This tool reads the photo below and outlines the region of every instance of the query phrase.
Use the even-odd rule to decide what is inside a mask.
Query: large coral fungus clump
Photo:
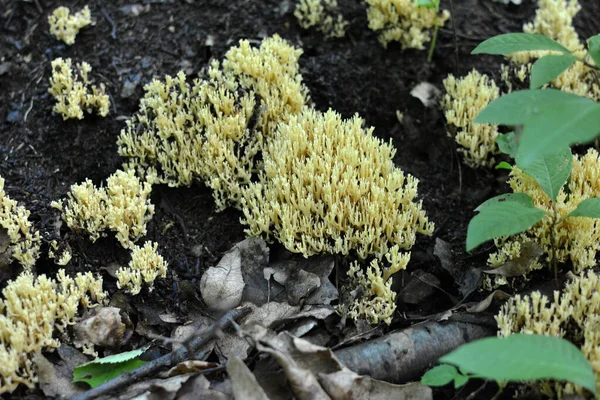
[[[570,179],[558,194],[554,207],[548,196],[536,181],[517,167],[513,167],[510,175],[509,184],[515,193],[525,193],[532,198],[535,206],[548,212],[543,220],[525,232],[506,239],[497,239],[496,244],[500,250],[490,255],[489,261],[492,266],[497,267],[509,260],[519,258],[523,244],[533,241],[544,250],[549,262],[552,256],[552,245],[554,245],[557,261],[562,263],[571,260],[575,272],[595,266],[597,253],[600,249],[600,220],[586,217],[567,217],[583,200],[600,197],[600,156],[596,150],[591,149],[583,156],[574,155]],[[554,220],[558,221],[553,236],[550,232]],[[550,241],[554,236],[554,243]]]
[[[299,112],[308,99],[307,90],[302,83],[298,62],[301,51],[292,47],[279,37],[275,36],[263,41],[259,48],[252,48],[248,41],[242,40],[238,46],[230,49],[221,63],[214,61],[202,79],[197,79],[190,85],[181,71],[175,78],[167,76],[164,82],[156,80],[146,86],[146,95],[141,101],[139,112],[127,123],[118,140],[119,153],[129,159],[127,168],[156,173],[158,182],[174,186],[186,186],[197,180],[202,180],[211,188],[218,208],[223,209],[229,205],[238,206],[242,186],[248,184],[257,165],[256,155],[263,149],[265,139],[272,135],[277,124],[288,120],[289,116]]]
[[[415,0],[365,0],[369,6],[367,13],[369,24],[369,28],[375,31],[380,31],[379,38],[380,43],[385,47],[392,41],[398,41],[403,49],[412,48],[423,50],[425,44],[431,40],[431,30],[436,25],[443,26],[446,20],[450,19],[450,14],[446,9],[438,14],[435,8],[419,6]]]
[[[418,180],[395,167],[392,160],[395,152],[393,147],[372,136],[373,129],[363,130],[363,120],[356,116],[347,121],[331,110],[324,114],[307,108],[301,115],[291,117],[289,121],[280,125],[274,139],[269,142],[264,153],[264,171],[260,173],[259,182],[253,183],[244,191],[243,210],[248,233],[253,236],[264,234],[279,241],[291,251],[308,256],[318,253],[356,254],[363,259],[372,255],[381,258],[395,245],[407,250],[415,243],[416,233],[432,234],[433,228],[416,198]]]
[[[499,150],[496,141],[499,133],[497,125],[489,124],[478,124],[473,122],[476,116],[491,102],[500,96],[500,92],[494,81],[486,75],[473,70],[465,77],[457,79],[451,74],[443,82],[446,92],[441,102],[442,107],[445,111],[445,116],[450,129],[449,136],[454,137],[457,144],[462,147],[457,149],[464,157],[465,163],[472,167],[488,167],[494,165],[495,161],[493,155],[498,154]]]
[[[0,177],[0,229],[0,235],[4,229],[9,240],[8,243],[3,243],[2,237],[0,236],[0,251],[9,262],[14,259],[20,263],[26,270],[30,270],[39,257],[40,247],[40,237],[39,232],[34,229],[32,224],[28,219],[30,212],[26,209],[18,205],[16,201],[11,199],[5,194],[4,187],[5,180]]]
[[[510,299],[501,309],[496,318],[500,336],[507,336],[514,333],[537,334],[562,337],[578,345],[591,364],[597,376],[598,387],[600,391],[600,335],[597,330],[600,325],[600,276],[588,270],[588,273],[576,277],[566,285],[562,292],[555,291],[552,300],[536,291],[524,297],[518,295]],[[538,385],[542,392],[551,398],[561,394],[583,393],[582,389],[570,383],[558,382],[552,383],[544,382]]]
[[[4,299],[0,301],[0,393],[14,391],[20,383],[32,388],[37,380],[33,358],[41,350],[51,350],[58,347],[60,342],[52,336],[56,331],[64,332],[67,326],[73,323],[80,307],[88,308],[104,302],[107,295],[102,289],[102,278],[94,276],[90,273],[79,274],[74,278],[67,276],[63,270],[59,270],[56,280],[43,276],[35,277],[29,272],[24,272],[13,281],[9,282],[2,292]]]

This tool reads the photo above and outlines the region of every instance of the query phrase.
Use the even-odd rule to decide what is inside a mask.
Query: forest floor
[[[36,265],[37,273],[53,274],[57,267],[46,256],[49,242],[54,236],[58,213],[49,203],[65,197],[71,186],[88,178],[98,185],[123,164],[118,154],[116,140],[125,123],[137,110],[145,83],[182,70],[192,77],[206,67],[212,58],[221,59],[227,50],[241,39],[259,41],[276,33],[303,50],[299,68],[315,108],[324,111],[331,107],[347,119],[357,113],[375,128],[374,134],[396,146],[395,164],[419,179],[419,196],[430,220],[437,224],[433,237],[418,237],[407,271],[394,284],[400,293],[416,270],[437,278],[440,288],[417,302],[402,304],[393,324],[378,333],[409,326],[413,322],[405,315],[425,317],[451,308],[468,292],[474,301],[485,296],[476,292],[490,248],[467,254],[464,248],[467,226],[475,207],[491,196],[506,192],[506,170],[473,170],[461,164],[452,139],[447,136],[444,116],[439,107],[427,107],[409,93],[419,83],[428,82],[443,90],[442,82],[450,73],[461,77],[474,68],[499,79],[500,57],[469,55],[478,43],[497,34],[522,31],[523,24],[533,19],[536,2],[525,0],[522,5],[505,5],[486,0],[454,0],[451,22],[441,29],[432,62],[427,62],[427,51],[404,50],[392,43],[386,50],[379,44],[376,33],[368,29],[365,4],[359,1],[339,0],[340,10],[349,23],[345,38],[326,40],[320,32],[301,29],[293,15],[293,0],[195,0],[177,1],[153,0],[136,3],[119,0],[89,2],[95,26],[82,29],[73,46],[67,46],[50,35],[46,17],[61,4],[78,11],[87,3],[82,1],[10,0],[1,2],[0,31],[0,176],[6,180],[6,194],[31,211],[31,218],[43,237],[42,257]],[[133,323],[145,322],[157,334],[169,336],[176,325],[151,317],[170,314],[179,322],[188,320],[190,306],[199,296],[199,282],[204,270],[217,264],[221,257],[246,236],[237,210],[216,211],[210,190],[198,182],[188,188],[155,187],[151,196],[157,211],[148,226],[148,238],[158,243],[159,251],[169,263],[168,278],[156,281],[154,290],[129,299]],[[85,120],[65,120],[52,112],[53,100],[48,93],[51,61],[59,56],[90,63],[96,83],[104,83],[111,98],[111,112],[107,118],[86,115]],[[104,271],[110,263],[125,264],[129,256],[112,237],[92,243],[83,237],[73,237],[73,259],[67,268],[68,272],[99,271],[106,275],[105,288],[112,294],[116,292],[116,282]],[[583,39],[600,31],[600,1],[580,0],[583,9],[575,19],[576,30]],[[448,244],[450,267],[443,268],[433,249],[438,239]],[[149,340],[137,332],[125,350],[144,345]],[[551,274],[539,273],[537,285],[552,280]],[[334,347],[340,339],[331,336],[323,344]],[[404,113],[404,123],[398,123],[396,111]],[[449,8],[449,1],[442,0],[442,8]],[[18,396],[27,396],[26,390],[19,390]],[[443,399],[447,392],[436,392]]]

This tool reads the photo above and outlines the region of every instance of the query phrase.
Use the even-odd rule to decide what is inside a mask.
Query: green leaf
[[[469,377],[464,375],[459,375],[461,374],[454,376],[454,388],[457,389],[461,387],[466,384],[469,380]]]
[[[540,221],[545,216],[546,212],[535,207],[531,198],[523,193],[515,193],[511,196],[506,194],[492,198],[480,205],[476,210],[480,213],[472,218],[469,224],[467,233],[466,248],[469,251],[488,240],[504,236],[508,236],[523,232]]]
[[[571,173],[573,156],[570,148],[567,146],[560,151],[551,155],[542,157],[530,163],[523,163],[520,156],[517,156],[516,161],[517,166],[523,170],[527,174],[534,178],[547,195],[554,201],[555,201],[560,190],[567,181]]]
[[[517,147],[518,145],[516,136],[514,132],[510,132],[505,134],[501,134],[496,138],[496,142],[501,152],[510,156],[514,158],[517,151]]]
[[[557,51],[563,53],[571,53],[568,49],[546,36],[538,34],[516,33],[509,33],[496,36],[486,40],[478,45],[470,54],[484,54],[503,55],[516,52],[525,51],[548,50]]]
[[[417,0],[416,4],[420,7],[431,8],[435,8],[437,9],[439,1],[440,0]]]
[[[546,109],[538,115],[525,123],[519,143],[517,156],[521,158],[521,163],[528,164],[541,157],[555,153],[566,146],[577,143],[585,143],[594,139],[600,131],[600,104],[582,97],[580,102],[570,102]]]
[[[444,386],[451,382],[458,376],[462,376],[457,370],[454,366],[449,365],[445,364],[446,365],[440,365],[433,368],[426,372],[421,379],[421,383],[424,385],[437,387],[438,386]]]
[[[76,367],[73,372],[74,377],[73,382],[86,382],[93,388],[102,384],[120,375],[125,372],[130,371],[147,363],[137,358],[147,350],[148,346],[140,349],[113,355],[92,361],[88,363]]]
[[[497,165],[496,164],[495,169],[501,169],[512,170],[512,166],[507,162],[503,161]]]
[[[578,205],[576,209],[569,214],[568,217],[575,217],[582,216],[580,217],[600,218],[600,198],[590,198],[583,201]]]
[[[545,56],[539,59],[533,64],[531,72],[531,78],[530,85],[531,89],[539,88],[547,83],[551,82],[567,69],[575,63],[576,57],[570,54],[565,54],[561,55],[551,55]]]
[[[480,212],[484,210],[489,207],[493,207],[499,203],[506,202],[515,202],[520,204],[526,207],[533,205],[531,197],[524,193],[507,193],[488,199],[474,210]]]
[[[517,381],[546,379],[563,380],[578,384],[596,395],[596,376],[589,362],[580,350],[571,343],[561,338],[537,335],[515,334],[504,338],[490,337],[466,344],[439,359],[441,362],[453,364],[470,373],[474,373],[481,377],[498,381]]]
[[[600,35],[596,35],[588,39],[588,51],[596,66],[600,66]]]
[[[487,123],[509,125],[519,125],[524,124],[536,117],[547,111],[554,112],[562,107],[571,105],[577,107],[588,105],[590,103],[595,104],[593,101],[583,97],[553,89],[534,89],[528,90],[516,91],[503,96],[493,101],[479,113],[474,122],[479,123]]]

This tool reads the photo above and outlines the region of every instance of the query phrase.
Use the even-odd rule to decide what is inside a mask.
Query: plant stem
[[[436,43],[438,34],[439,27],[438,20],[439,8],[440,0],[437,0],[435,8],[434,30],[433,35],[428,54],[427,60],[430,64],[431,63]]]
[[[552,223],[550,231],[551,251],[551,264],[554,271],[555,282],[558,288],[558,273],[556,255],[555,231],[555,230],[558,225],[557,220],[557,216],[556,205],[554,201],[552,201],[553,214],[552,219]]]

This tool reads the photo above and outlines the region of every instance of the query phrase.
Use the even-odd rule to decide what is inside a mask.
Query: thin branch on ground
[[[234,321],[247,315],[252,310],[249,308],[237,308],[228,312],[207,329],[201,332],[193,334],[185,341],[185,345],[177,349],[134,370],[127,372],[122,375],[72,398],[72,400],[89,400],[102,396],[131,385],[144,378],[162,369],[171,367],[194,356],[200,348],[204,346],[216,337]]]

